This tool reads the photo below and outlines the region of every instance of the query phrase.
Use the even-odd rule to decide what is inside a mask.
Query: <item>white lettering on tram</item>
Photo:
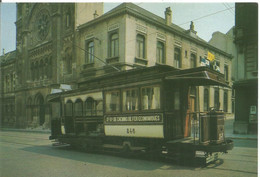
[[[160,122],[162,120],[161,115],[149,115],[145,116],[143,115],[140,115],[136,116],[108,116],[105,118],[106,122]]]

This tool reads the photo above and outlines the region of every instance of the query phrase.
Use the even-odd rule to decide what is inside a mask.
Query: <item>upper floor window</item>
[[[142,35],[138,34],[136,40],[136,57],[139,58],[145,58],[145,37]]]
[[[117,57],[119,54],[119,37],[118,33],[114,33],[110,35],[109,48],[109,57]]]
[[[219,61],[215,61],[213,67],[213,69],[219,72],[220,72],[220,62]]]
[[[157,45],[156,58],[157,63],[160,63],[165,64],[165,50],[164,43],[159,41],[157,41]]]
[[[228,79],[229,75],[228,69],[228,65],[225,65],[224,68],[224,76],[226,81],[230,80]]]
[[[175,47],[174,50],[174,66],[177,68],[181,68],[181,49],[177,47]]]
[[[85,61],[86,65],[88,63],[93,63],[94,61],[94,41],[90,41],[86,42],[86,49],[87,53],[86,51],[86,57]]]
[[[196,55],[192,53],[190,57],[190,66],[191,68],[195,68],[196,66]]]

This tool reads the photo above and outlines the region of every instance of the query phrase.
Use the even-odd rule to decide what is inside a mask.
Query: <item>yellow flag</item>
[[[211,54],[213,53],[208,52],[208,54],[207,59],[211,61],[213,61],[215,59],[215,55]]]

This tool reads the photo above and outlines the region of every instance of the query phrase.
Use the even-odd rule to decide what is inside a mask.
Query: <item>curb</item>
[[[256,138],[250,137],[224,137],[230,139],[234,139],[247,140],[258,140],[257,136]]]

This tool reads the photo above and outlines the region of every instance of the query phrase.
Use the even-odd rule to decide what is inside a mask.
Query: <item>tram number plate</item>
[[[128,133],[126,134],[135,134],[136,130],[135,132],[135,128],[127,128],[126,132]]]

